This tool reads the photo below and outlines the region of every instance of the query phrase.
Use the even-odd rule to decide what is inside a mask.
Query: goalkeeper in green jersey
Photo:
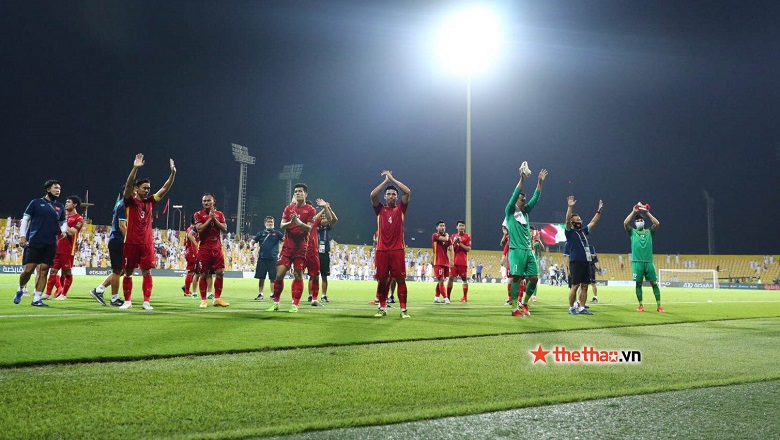
[[[624,221],[624,227],[630,236],[631,242],[631,254],[632,278],[635,283],[636,294],[639,304],[637,311],[644,311],[642,299],[642,283],[645,278],[651,283],[654,296],[656,300],[658,312],[664,312],[661,301],[660,289],[657,282],[657,275],[653,260],[653,236],[661,224],[650,212],[650,206],[638,203]],[[646,229],[643,213],[649,218],[652,223],[651,229]],[[630,227],[633,219],[635,228]]]
[[[542,169],[539,173],[536,189],[530,200],[526,201],[526,195],[521,192],[525,179],[532,174],[525,162],[520,168],[520,179],[505,209],[505,222],[509,232],[509,273],[512,277],[511,288],[512,301],[517,301],[517,307],[513,310],[512,315],[517,316],[529,315],[527,301],[536,291],[539,273],[537,260],[533,251],[530,230],[530,220],[529,215],[538,201],[544,181],[548,173],[546,169]],[[518,298],[520,283],[524,278],[527,282],[525,295],[522,301]]]

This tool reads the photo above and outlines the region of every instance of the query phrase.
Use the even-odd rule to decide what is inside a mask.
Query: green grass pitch
[[[434,284],[409,282],[409,312],[413,318],[401,320],[396,306],[383,318],[373,318],[374,282],[332,281],[328,292],[332,302],[321,309],[302,304],[299,314],[288,313],[290,280],[286,281],[280,312],[265,312],[270,301],[253,301],[257,288],[255,280],[226,279],[223,297],[232,304],[229,308],[198,309],[199,301],[181,296],[181,279],[156,277],[151,312],[140,310],[140,280],[136,281],[134,308],[124,311],[98,305],[86,292],[102,280],[97,277],[76,277],[67,301],[50,301],[47,309],[30,307],[28,297],[19,306],[11,302],[18,277],[3,274],[0,287],[6,294],[0,305],[0,420],[3,438],[234,438],[291,434],[347,427],[372,426],[616,397],[748,383],[767,383],[780,378],[780,293],[759,291],[662,289],[665,314],[656,313],[650,288],[645,289],[646,313],[637,313],[633,288],[601,288],[593,316],[573,316],[566,314],[566,288],[541,286],[529,318],[514,318],[505,304],[506,286],[494,284],[471,284],[468,304],[459,304],[460,284],[453,291],[454,304],[433,305]],[[541,345],[580,349],[584,344],[601,349],[628,349],[641,351],[641,364],[534,364],[530,351]],[[761,436],[759,426],[745,437]],[[415,438],[438,438],[422,431]],[[759,417],[755,412],[740,417]],[[721,407],[721,416],[731,414]]]

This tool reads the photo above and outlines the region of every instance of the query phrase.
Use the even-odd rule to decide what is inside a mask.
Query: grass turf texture
[[[7,303],[0,303],[0,400],[5,408],[49,408],[46,423],[34,423],[10,410],[0,415],[4,436],[15,437],[234,437],[290,433],[345,426],[381,424],[572,401],[780,378],[776,359],[780,353],[780,300],[775,292],[759,292],[663,289],[666,314],[635,312],[633,289],[600,289],[600,304],[593,306],[594,317],[566,315],[565,288],[542,287],[530,318],[512,318],[506,305],[504,285],[472,285],[469,304],[432,305],[433,284],[410,283],[410,320],[400,320],[395,307],[386,318],[372,319],[374,283],[332,282],[329,296],[335,301],[325,308],[302,307],[298,314],[257,311],[270,305],[268,301],[254,302],[256,283],[250,280],[226,280],[225,296],[232,304],[229,309],[197,309],[198,301],[181,297],[180,278],[155,278],[154,313],[134,308],[126,312],[100,306],[85,293],[99,281],[97,277],[77,277],[68,299],[44,309],[10,303],[16,277],[3,276],[0,287],[9,292]],[[640,350],[644,359],[641,365],[532,365],[530,353],[538,344]],[[77,363],[111,359],[125,362]],[[216,352],[214,356],[189,356]]]
[[[522,432],[522,438],[545,439],[656,439],[679,438],[706,439],[780,438],[780,424],[775,423],[780,416],[780,407],[776,403],[780,390],[780,381],[752,383],[602,399],[472,415],[389,425],[335,429],[273,438],[279,440],[288,440],[292,437],[301,440],[399,439],[517,439]]]

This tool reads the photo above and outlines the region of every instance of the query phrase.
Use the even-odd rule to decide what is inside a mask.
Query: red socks
[[[193,293],[189,290],[191,289],[192,281],[194,276],[192,273],[188,273],[185,278],[185,294],[188,294]]]
[[[463,298],[466,299],[467,299],[467,297],[469,286],[467,283],[464,283],[463,286]]]
[[[319,279],[310,279],[309,282],[309,291],[312,296],[312,300],[316,301],[318,299],[320,283],[319,284]]]
[[[73,281],[73,277],[71,273],[62,277],[64,280],[62,284],[62,288],[60,292],[61,295],[66,296],[70,287],[71,286]]]
[[[215,299],[219,299],[220,298],[223,287],[223,277],[217,276],[215,280],[214,281],[214,295]]]
[[[151,275],[143,275],[142,285],[144,301],[149,302],[152,292],[153,283]]]
[[[132,277],[126,276],[124,276],[122,284],[123,292],[125,301],[131,301],[132,291],[132,287],[133,283],[132,281]]]
[[[201,276],[199,280],[199,288],[201,300],[205,301],[207,298],[207,280],[205,276]]]
[[[56,285],[58,291],[60,290],[59,277],[57,274],[53,274],[55,275],[50,275],[47,282],[46,293],[47,295],[51,295],[53,289]]]
[[[406,309],[407,297],[407,287],[405,283],[398,283],[397,286],[397,292],[401,310],[405,310]]]
[[[273,285],[273,293],[272,298],[274,302],[279,302],[280,297],[282,292],[284,288],[284,281],[283,279],[281,280],[274,280]]]
[[[291,287],[293,304],[298,306],[303,293],[304,285],[302,279],[294,279]]]

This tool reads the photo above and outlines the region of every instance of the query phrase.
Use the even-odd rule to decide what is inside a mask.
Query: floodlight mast
[[[240,174],[239,187],[238,204],[236,228],[236,235],[242,234],[246,199],[246,185],[247,165],[255,165],[255,156],[250,156],[246,147],[233,143],[232,145],[232,152],[235,160],[240,163]]]
[[[290,203],[292,198],[292,181],[300,178],[302,171],[303,164],[291,164],[284,166],[282,172],[278,176],[279,180],[286,181],[287,183],[287,188],[285,204],[286,205]]]
[[[442,62],[448,69],[466,75],[466,178],[465,211],[466,231],[470,236],[472,229],[472,179],[471,86],[473,76],[487,69],[497,55],[500,44],[500,27],[497,18],[493,12],[486,8],[477,7],[459,11],[449,17],[443,24],[438,35],[438,44],[439,56]]]

